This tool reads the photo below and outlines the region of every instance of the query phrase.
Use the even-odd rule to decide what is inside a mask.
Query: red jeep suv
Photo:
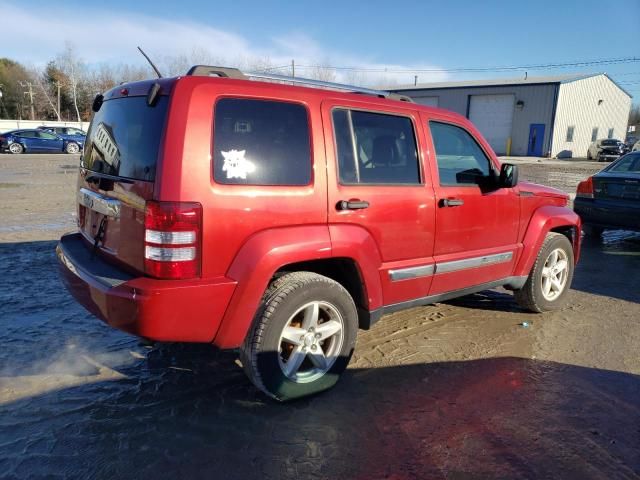
[[[252,382],[270,396],[283,401],[331,388],[352,358],[358,328],[368,329],[386,313],[441,301],[499,286],[514,290],[517,302],[526,309],[541,312],[562,306],[579,255],[580,219],[567,205],[568,196],[558,190],[518,181],[516,165],[500,164],[491,148],[467,119],[451,112],[417,105],[406,98],[376,90],[272,75],[244,74],[234,69],[198,66],[182,77],[123,84],[97,97],[77,180],[78,232],[62,236],[56,251],[67,288],[84,307],[113,327],[151,340],[210,343],[224,349],[240,348],[242,364]]]

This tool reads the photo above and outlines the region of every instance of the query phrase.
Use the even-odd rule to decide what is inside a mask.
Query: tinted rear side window
[[[271,185],[308,185],[311,180],[311,161],[309,123],[306,109],[303,105],[283,102],[246,99],[223,99],[218,101],[215,107],[214,142],[214,177],[216,182],[224,184]]]
[[[121,98],[105,101],[92,120],[87,137],[82,162],[83,167],[94,171],[116,176],[149,181],[154,181],[160,143],[163,133],[169,97],[161,96],[154,107],[147,106],[146,97],[137,97]]]
[[[352,110],[334,109],[333,120],[337,151],[340,182],[344,184],[420,184],[420,175],[416,144],[412,121],[408,117]]]

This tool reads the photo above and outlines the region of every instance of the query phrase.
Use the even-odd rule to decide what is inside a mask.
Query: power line
[[[382,67],[367,67],[345,66],[323,65],[295,65],[300,69],[310,69],[317,68],[333,70],[373,73],[452,73],[475,72],[497,72],[527,70],[540,70],[549,69],[593,66],[636,63],[640,62],[640,57],[621,57],[623,58],[577,61],[573,62],[518,65],[483,67],[434,68],[398,69]],[[275,68],[285,68],[283,67],[272,67]]]

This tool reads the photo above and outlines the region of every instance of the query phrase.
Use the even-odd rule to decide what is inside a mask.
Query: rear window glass
[[[82,162],[82,166],[90,170],[111,175],[147,181],[154,181],[159,149],[164,127],[169,97],[161,96],[154,107],[147,106],[146,97],[137,97],[121,98],[105,101],[93,118],[87,136]]]
[[[615,163],[612,167],[607,170],[609,172],[616,172],[621,173],[625,172],[632,173],[640,173],[640,153],[633,153],[625,156]]]
[[[268,185],[308,185],[311,180],[311,168],[310,137],[307,110],[303,105],[284,102],[229,98],[218,100],[215,109],[214,142],[214,177],[216,182],[224,184]]]

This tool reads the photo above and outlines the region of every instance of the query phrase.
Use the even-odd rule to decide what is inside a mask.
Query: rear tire
[[[24,152],[24,148],[21,144],[17,143],[13,143],[9,145],[9,149],[10,153],[15,154],[21,154]]]
[[[358,323],[356,307],[349,293],[338,283],[326,277],[310,272],[295,272],[284,275],[273,281],[263,297],[252,327],[241,349],[240,356],[245,372],[254,385],[269,396],[280,401],[290,400],[318,393],[333,387],[350,361],[355,345]]]
[[[520,306],[530,311],[538,313],[554,310],[561,308],[566,301],[566,295],[570,287],[574,270],[574,258],[572,245],[564,235],[557,233],[549,233],[544,240],[533,267],[523,288],[514,292],[515,299]]]

